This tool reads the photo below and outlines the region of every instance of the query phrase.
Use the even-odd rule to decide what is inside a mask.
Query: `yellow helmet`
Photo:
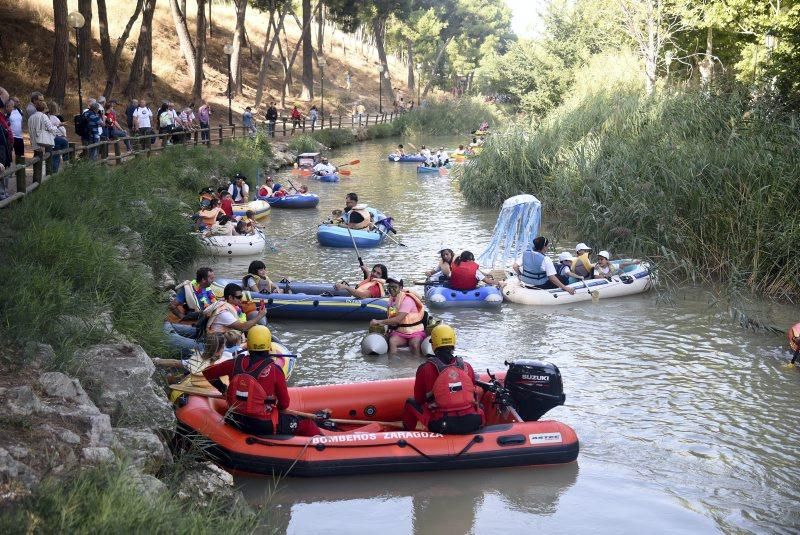
[[[247,340],[248,350],[253,351],[269,351],[272,343],[272,338],[271,331],[266,326],[260,325],[255,325],[247,331]]]
[[[454,330],[451,326],[444,324],[439,324],[431,332],[431,343],[434,351],[438,350],[441,347],[455,347],[456,343],[456,334]]]

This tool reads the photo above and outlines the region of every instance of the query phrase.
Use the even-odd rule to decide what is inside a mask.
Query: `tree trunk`
[[[302,43],[302,79],[303,87],[301,95],[302,100],[310,101],[314,98],[313,87],[313,82],[314,78],[313,71],[313,45],[310,25],[312,13],[311,4],[311,0],[302,0],[302,18],[303,22]]]
[[[144,87],[152,93],[152,22],[157,0],[145,0],[142,22],[139,35],[135,54],[131,66],[129,78],[124,94],[129,97],[137,97],[142,88],[142,82],[144,78]]]
[[[451,35],[446,41],[441,44],[433,63],[433,69],[425,86],[422,93],[422,96],[426,96],[432,87],[436,77],[435,75],[442,58],[445,50],[449,43],[453,38]]]
[[[180,49],[186,61],[189,73],[194,76],[196,68],[196,53],[188,28],[185,15],[181,10],[177,0],[170,0],[170,8],[176,31],[178,36]]]
[[[256,107],[260,106],[263,96],[266,74],[269,66],[269,62],[276,44],[280,45],[279,38],[284,25],[287,9],[284,7],[283,11],[279,14],[279,21],[276,25],[274,18],[274,10],[270,12],[270,24],[266,35],[260,68],[258,78],[258,84],[255,102]],[[270,30],[274,30],[274,34],[270,41]],[[283,59],[281,63],[283,67]]]
[[[144,4],[144,0],[137,0],[137,4],[134,12],[130,18],[122,34],[118,40],[115,49],[111,52],[110,38],[108,44],[108,51],[111,57],[107,60],[105,57],[106,52],[104,52],[104,63],[106,78],[106,83],[103,95],[108,99],[111,95],[114,86],[118,80],[118,68],[122,53],[133,26],[140,14]],[[98,15],[101,26],[105,23],[107,28],[105,4],[105,0],[98,0]]]
[[[79,12],[85,17],[85,25],[78,31],[80,42],[79,46],[80,50],[80,55],[79,70],[83,78],[88,79],[92,71],[92,35],[91,31],[92,23],[92,0],[78,0],[78,4]]]
[[[244,44],[243,40],[245,31],[245,18],[248,0],[234,0],[236,15],[236,23],[233,36],[231,60],[231,76],[233,93],[237,94],[242,92],[242,81],[240,64],[241,62],[241,49]]]
[[[386,18],[376,17],[372,20],[373,26],[373,31],[375,38],[379,59],[385,73],[389,73],[388,64],[384,44],[385,34]],[[389,97],[388,101],[390,106],[393,106],[396,99],[394,91],[392,87],[391,77],[387,78],[383,77],[388,81],[380,85],[387,85],[388,89]]]
[[[407,49],[407,60],[408,64],[407,83],[409,93],[413,96],[415,94],[416,84],[415,78],[414,59],[413,43],[411,39],[407,39],[406,43]]]
[[[701,83],[704,88],[708,88],[713,81],[714,75],[713,44],[713,31],[711,25],[707,29],[706,50],[704,58],[698,64],[701,77]]]
[[[53,0],[54,25],[55,27],[51,74],[46,93],[49,97],[62,104],[66,93],[67,73],[69,62],[69,29],[67,25],[68,8],[67,0]]]
[[[317,12],[318,21],[317,42],[317,49],[319,53],[324,54],[324,20],[323,13],[325,6],[319,2]]]
[[[113,56],[108,28],[108,20],[105,0],[97,0],[97,5],[99,32],[100,40],[101,54],[105,72],[107,77],[110,70],[110,64]]]
[[[206,29],[205,6],[206,0],[197,0],[196,40],[196,57],[194,75],[194,80],[192,92],[193,99],[198,103],[202,98],[202,94],[204,74],[203,68],[206,45]]]

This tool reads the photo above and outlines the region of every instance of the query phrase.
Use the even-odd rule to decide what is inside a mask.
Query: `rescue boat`
[[[610,262],[620,273],[608,279],[592,279],[574,282],[568,284],[576,291],[572,295],[562,289],[540,289],[523,286],[516,274],[511,273],[507,279],[503,291],[504,298],[511,302],[528,305],[560,305],[578,302],[612,298],[636,294],[646,291],[652,287],[651,274],[648,264],[633,260],[616,260]],[[629,265],[624,265],[632,262],[637,262]]]
[[[381,423],[364,432],[348,430],[311,437],[284,435],[255,436],[241,431],[226,423],[227,402],[223,399],[185,393],[175,401],[179,432],[187,437],[198,436],[203,437],[203,451],[215,462],[230,472],[269,476],[281,474],[304,477],[536,465],[551,465],[575,461],[580,450],[576,432],[565,424],[552,420],[537,420],[548,410],[564,402],[560,373],[555,365],[528,360],[511,363],[507,374],[498,374],[499,379],[486,384],[482,402],[486,415],[486,425],[471,435],[444,435],[427,431],[405,431],[398,426],[405,400],[413,394],[414,378],[398,379],[361,383],[290,388],[290,410],[313,413],[322,408],[331,409],[333,419],[360,419],[352,425],[373,421]]]

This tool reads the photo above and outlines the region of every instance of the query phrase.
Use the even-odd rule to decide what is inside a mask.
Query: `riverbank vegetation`
[[[31,495],[23,498],[17,507],[0,515],[0,531],[10,534],[53,533],[195,533],[201,534],[232,533],[251,533],[258,529],[270,531],[261,524],[263,517],[248,510],[245,505],[237,503],[233,507],[225,500],[212,498],[202,507],[179,500],[167,486],[143,491],[142,475],[119,464],[90,468],[76,472],[64,479],[50,479],[37,486]]]
[[[228,176],[238,171],[253,177],[267,157],[263,142],[255,140],[235,140],[219,149],[173,147],[152,158],[140,158],[118,167],[108,167],[89,163],[72,165],[41,186],[39,190],[2,214],[6,232],[14,237],[4,244],[4,284],[0,290],[0,321],[11,340],[18,343],[33,341],[51,344],[60,358],[55,366],[70,369],[72,351],[106,338],[111,328],[143,346],[148,353],[157,355],[164,349],[161,331],[164,313],[157,286],[163,272],[176,270],[192,262],[200,253],[199,242],[186,236],[187,214],[194,210],[198,191],[209,184],[212,176]]]
[[[541,68],[546,57],[554,60],[555,39],[559,37],[563,54],[553,75],[545,80],[528,76],[529,85],[508,87],[516,105],[529,115],[522,123],[490,137],[481,156],[464,168],[460,186],[466,198],[474,204],[498,206],[506,197],[525,192],[535,194],[544,203],[544,221],[558,224],[560,233],[617,251],[662,261],[700,279],[780,298],[800,297],[799,264],[793,245],[800,237],[800,200],[795,191],[800,169],[799,133],[790,85],[778,79],[775,68],[755,58],[753,38],[730,30],[718,32],[733,41],[721,53],[733,68],[726,72],[702,62],[706,55],[691,56],[695,71],[669,72],[670,64],[659,59],[655,78],[624,25],[608,27],[605,18],[573,34],[564,30],[590,18],[589,9],[603,2],[578,1],[574,9],[550,14],[548,35],[541,41],[529,44],[529,72]],[[523,52],[516,50],[497,60],[507,70],[493,82],[502,84]],[[668,42],[688,50],[688,36],[673,29]],[[791,34],[786,13],[774,16],[778,29]],[[742,16],[761,36],[764,21]],[[788,57],[797,52],[784,44],[774,45]]]

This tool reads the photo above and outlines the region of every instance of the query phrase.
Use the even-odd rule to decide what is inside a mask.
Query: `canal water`
[[[289,533],[439,534],[478,533],[622,533],[797,532],[800,527],[800,430],[800,370],[785,366],[790,357],[783,337],[744,331],[699,288],[686,288],[665,301],[655,293],[558,307],[536,308],[505,303],[498,311],[460,310],[435,314],[457,328],[459,353],[466,355],[476,370],[503,370],[505,359],[532,358],[550,360],[560,368],[568,401],[546,415],[574,427],[582,444],[578,462],[564,466],[303,480],[286,478],[271,493],[272,481],[238,478],[253,504],[270,504],[272,528]],[[385,158],[397,141],[358,144],[333,153],[337,164],[360,158],[351,176],[334,185],[301,178],[322,198],[317,210],[273,210],[264,223],[273,245],[263,257],[273,280],[361,280],[354,250],[322,248],[316,243],[315,228],[334,208],[343,208],[345,193],[357,191],[360,200],[394,217],[402,247],[389,242],[378,248],[360,251],[366,264],[386,263],[391,276],[413,281],[436,264],[437,251],[443,247],[480,253],[489,241],[498,211],[468,207],[454,178],[416,174],[415,164],[390,163]],[[275,334],[303,356],[289,384],[314,385],[412,376],[420,362],[403,353],[392,357],[363,357],[358,348],[368,324],[362,322],[271,321]],[[218,277],[241,277],[252,258],[208,258]],[[781,328],[800,320],[800,309],[774,306],[767,311]],[[463,139],[441,138],[421,141],[452,147]],[[552,252],[573,248],[575,241],[559,243]],[[278,181],[299,181],[287,173],[278,173]],[[548,221],[547,200],[542,198],[545,229]]]

